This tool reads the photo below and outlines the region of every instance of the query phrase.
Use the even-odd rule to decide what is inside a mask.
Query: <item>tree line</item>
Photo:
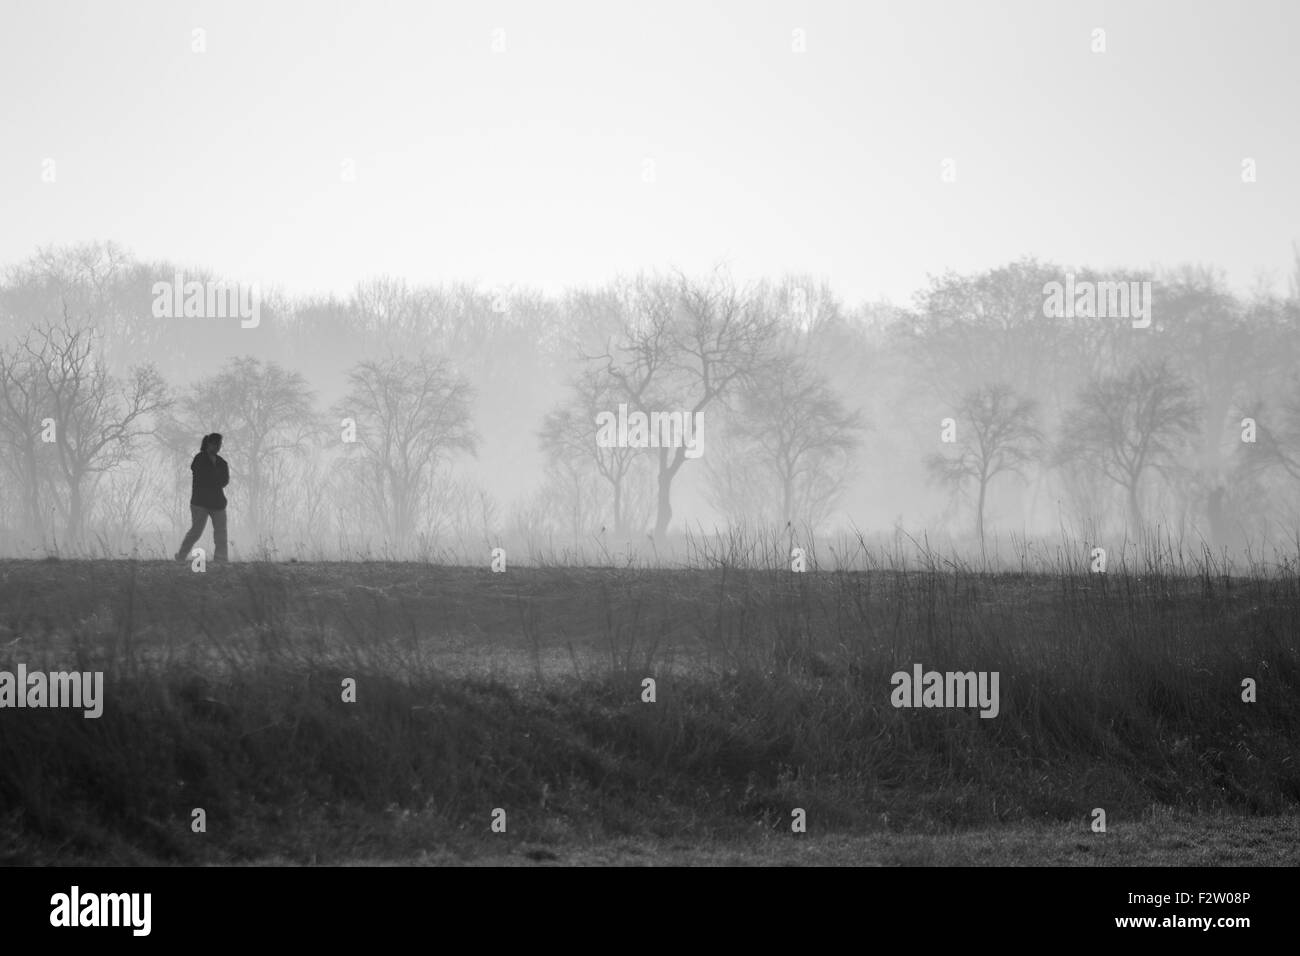
[[[1233,293],[1214,269],[1195,267],[1117,275],[1025,259],[972,275],[934,275],[909,305],[839,302],[826,280],[800,275],[740,284],[724,268],[702,275],[651,271],[556,295],[455,284],[416,287],[389,276],[362,283],[349,296],[291,298],[269,290],[256,329],[217,319],[154,318],[149,307],[152,285],[178,272],[172,264],[140,262],[111,242],[45,249],[5,271],[0,286],[0,528],[6,553],[123,553],[171,535],[186,513],[190,461],[202,433],[221,431],[232,467],[232,537],[247,554],[411,556],[452,544],[474,551],[512,542],[662,541],[690,525],[794,528],[808,532],[908,524],[981,548],[991,531],[1138,530],[1155,524],[1220,548],[1294,536],[1300,463],[1300,392],[1292,372],[1300,353],[1300,291]],[[597,415],[620,408],[702,415],[705,452],[696,461],[684,447],[612,447],[595,441]],[[1079,282],[1150,281],[1152,321],[1144,328],[1122,316],[1047,314],[1045,289],[1068,275]]]

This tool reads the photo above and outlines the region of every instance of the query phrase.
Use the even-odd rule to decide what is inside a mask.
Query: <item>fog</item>
[[[1205,42],[1179,6],[1152,5],[1093,24],[1089,11],[1012,6],[1006,21],[959,6],[668,6],[643,24],[574,5],[548,16],[511,4],[483,16],[401,5],[322,18],[314,8],[227,6],[184,12],[146,3],[127,13],[81,5],[80,44],[59,42],[67,22],[28,8],[0,46],[7,81],[63,70],[3,106],[8,143],[0,183],[7,220],[0,248],[0,553],[171,558],[190,522],[191,463],[207,433],[222,433],[234,560],[424,559],[486,564],[495,547],[519,561],[662,562],[702,539],[763,541],[774,553],[904,541],[1013,565],[1019,555],[1151,541],[1248,560],[1295,550],[1300,459],[1300,261],[1295,150],[1276,120],[1294,108],[1295,66],[1264,19],[1220,24],[1212,63],[1191,68],[1179,48]]]
[[[801,539],[903,531],[979,552],[1012,539],[1134,537],[1158,527],[1178,542],[1237,550],[1270,539],[1283,546],[1295,522],[1300,399],[1291,374],[1300,344],[1296,296],[1234,296],[1209,269],[1099,274],[1026,259],[972,275],[938,276],[908,308],[840,302],[824,281],[805,275],[741,284],[722,267],[709,273],[645,272],[556,296],[468,285],[415,286],[393,277],[364,282],[347,298],[293,299],[234,292],[239,283],[138,260],[111,243],[49,249],[9,269],[3,288],[4,541],[11,554],[167,554],[183,530],[199,437],[220,431],[230,471],[230,535],[236,558],[419,557],[483,561],[495,546],[522,555],[649,555],[688,534],[785,532]],[[1053,283],[1071,291],[1070,308],[1053,309]]]

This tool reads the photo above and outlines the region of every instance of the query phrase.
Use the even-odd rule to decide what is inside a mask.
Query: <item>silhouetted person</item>
[[[205,530],[208,518],[212,518],[215,547],[213,560],[220,563],[227,560],[226,498],[222,489],[230,482],[227,462],[219,456],[223,437],[218,433],[212,433],[202,438],[201,449],[190,464],[193,477],[191,503],[192,525],[175,557],[179,561],[184,561]]]

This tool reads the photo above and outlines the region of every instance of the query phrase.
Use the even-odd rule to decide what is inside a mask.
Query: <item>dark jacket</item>
[[[193,475],[191,505],[222,511],[227,505],[227,500],[222,490],[229,482],[228,464],[219,454],[213,463],[205,452],[199,452],[192,461],[191,470]]]

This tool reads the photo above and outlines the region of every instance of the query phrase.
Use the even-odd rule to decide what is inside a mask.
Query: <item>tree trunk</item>
[[[671,497],[672,482],[685,460],[684,449],[679,447],[674,452],[671,462],[668,457],[668,448],[659,449],[659,479],[657,501],[657,517],[654,535],[657,540],[663,537],[672,518]]]
[[[390,537],[396,549],[405,557],[405,549],[411,538],[410,519],[407,488],[401,486],[398,482],[394,482],[392,511],[393,521]]]
[[[78,547],[82,544],[84,517],[81,484],[80,479],[69,480],[69,508],[67,526],[67,544],[71,547]]]
[[[37,466],[34,449],[30,449],[27,458],[27,481],[24,493],[27,515],[27,522],[34,541],[44,546],[44,526],[40,506],[39,483],[39,472]]]
[[[256,542],[260,540],[263,525],[262,518],[263,503],[262,499],[261,476],[260,466],[255,457],[249,470],[246,491],[248,505],[245,519],[246,525],[251,531],[250,537]]]
[[[622,510],[622,479],[620,476],[613,484],[613,524],[615,535],[618,539],[622,539],[624,532],[624,522]]]
[[[581,480],[578,474],[573,473],[573,493],[571,497],[572,504],[571,515],[571,534],[575,549],[579,547],[581,532]]]
[[[672,518],[671,493],[672,473],[663,467],[661,462],[657,499],[657,513],[655,529],[655,539],[662,539]]]

